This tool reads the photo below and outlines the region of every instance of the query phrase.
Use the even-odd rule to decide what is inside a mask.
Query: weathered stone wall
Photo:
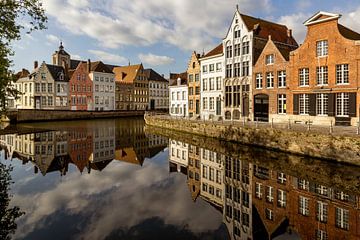
[[[198,122],[182,119],[180,120],[156,116],[151,116],[145,115],[146,124],[158,127],[214,138],[221,140],[262,147],[275,150],[308,156],[338,161],[358,165],[360,165],[360,138],[348,136],[335,136],[327,134],[294,131],[283,129],[259,128],[246,126],[221,124],[221,122]]]
[[[142,116],[144,115],[144,111],[113,111],[99,112],[77,111],[73,111],[51,110],[28,110],[22,109],[17,111],[8,112],[7,115],[11,122],[27,122],[48,121],[69,120],[86,119],[109,118],[119,117]]]

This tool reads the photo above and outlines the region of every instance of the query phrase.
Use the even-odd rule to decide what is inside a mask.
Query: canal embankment
[[[80,111],[58,110],[48,110],[20,109],[15,111],[9,111],[5,113],[6,119],[12,123],[36,122],[57,121],[79,120],[88,119],[118,118],[121,117],[135,117],[144,116],[145,111]]]
[[[316,126],[298,128],[298,126],[292,126],[289,128],[285,125],[283,126],[273,127],[268,124],[262,125],[255,123],[228,122],[214,121],[204,121],[185,119],[178,119],[163,115],[145,115],[145,121],[147,125],[179,132],[211,138],[215,138],[224,142],[231,142],[260,147],[277,151],[312,157],[346,163],[360,166],[360,136],[348,133],[344,129],[342,134],[340,129],[334,134],[321,128],[317,129]]]

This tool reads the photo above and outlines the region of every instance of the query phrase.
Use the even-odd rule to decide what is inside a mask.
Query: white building
[[[188,163],[189,159],[188,157],[189,151],[189,145],[185,143],[171,139],[169,139],[169,158],[170,170],[173,171],[180,172],[184,174],[187,174]]]
[[[188,117],[187,105],[188,103],[188,90],[187,81],[186,77],[180,78],[182,77],[178,77],[169,87],[169,95],[170,101],[169,108],[169,112],[171,116],[182,117]],[[185,72],[185,76],[187,75]]]
[[[115,83],[114,79],[115,75],[105,64],[100,61],[95,62],[91,62],[90,72],[89,74],[90,78],[93,82],[93,95],[94,109],[92,110],[99,111],[110,111],[115,110]]]
[[[201,119],[210,120],[218,120],[224,117],[224,112],[224,88],[223,79],[225,75],[224,69],[223,52],[223,48],[222,44],[220,44],[200,59],[201,71],[201,88],[200,92],[201,102],[201,109],[200,113]]]
[[[151,110],[167,110],[169,107],[169,82],[162,76],[152,69],[145,69],[144,71],[149,83],[149,104],[148,109]]]

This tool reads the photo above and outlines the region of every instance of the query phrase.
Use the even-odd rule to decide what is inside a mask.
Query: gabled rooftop
[[[215,47],[215,48],[211,50],[206,54],[201,58],[205,58],[221,54],[223,54],[223,45],[221,42],[220,44]]]
[[[134,82],[136,77],[142,66],[142,64],[136,64],[138,65],[133,65],[118,67],[114,67],[113,71],[115,74],[115,81],[118,82],[123,82],[132,83]]]

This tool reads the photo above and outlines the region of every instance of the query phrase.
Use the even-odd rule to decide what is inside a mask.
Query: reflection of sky
[[[144,163],[143,167],[114,161],[107,166],[102,172],[92,171],[90,175],[86,173],[81,174],[74,168],[70,168],[66,176],[60,176],[59,172],[49,174],[44,177],[39,174],[35,175],[31,164],[21,165],[21,161],[11,161],[14,167],[13,178],[15,182],[12,188],[14,195],[12,204],[20,207],[27,214],[19,220],[18,229],[14,237],[18,239],[28,238],[35,239],[63,239],[72,237],[78,239],[101,239],[119,229],[129,228],[138,224],[144,220],[156,217],[163,220],[165,224],[170,224],[182,227],[186,225],[193,232],[204,232],[218,229],[222,221],[222,215],[205,202],[199,200],[195,203],[191,200],[191,196],[186,183],[186,176],[178,174],[169,174],[167,160],[168,150],[160,153],[152,159],[147,159]]]

